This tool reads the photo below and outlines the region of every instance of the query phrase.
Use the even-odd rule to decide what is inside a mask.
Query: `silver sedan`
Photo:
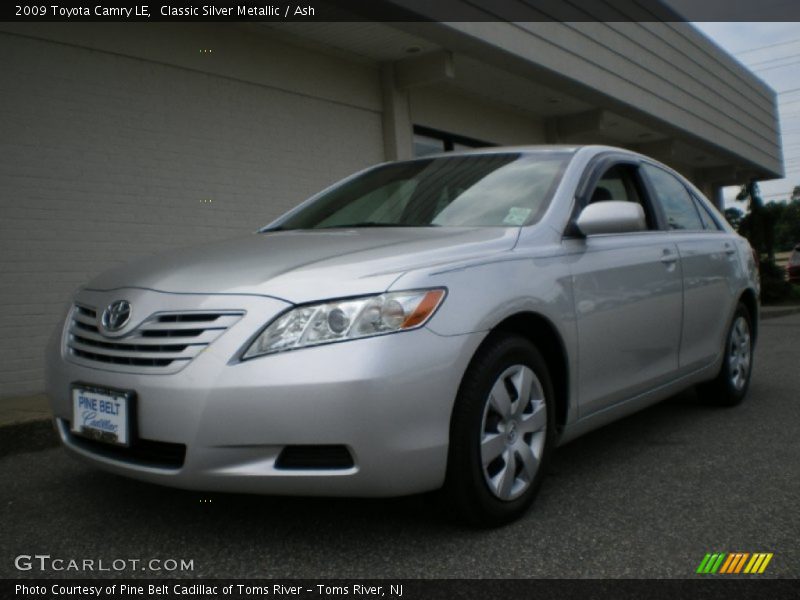
[[[391,496],[438,490],[452,512],[475,524],[501,524],[522,515],[535,497],[554,447],[697,383],[707,401],[730,406],[744,399],[750,378],[759,307],[757,269],[751,249],[694,186],[672,170],[644,156],[615,148],[591,146],[503,148],[378,165],[343,180],[252,235],[145,259],[100,275],[78,290],[47,352],[48,391],[62,442],[71,453],[109,471],[147,481],[190,489],[274,494]]]

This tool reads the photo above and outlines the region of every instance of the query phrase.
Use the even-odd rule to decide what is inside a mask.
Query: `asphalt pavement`
[[[532,510],[522,520],[498,530],[473,530],[449,522],[428,496],[381,500],[282,498],[216,494],[207,495],[164,488],[109,475],[69,458],[60,448],[16,452],[0,458],[0,577],[84,577],[92,573],[14,568],[15,556],[40,554],[79,560],[192,560],[193,570],[172,572],[170,576],[261,578],[315,577],[320,578],[587,577],[692,578],[699,563],[708,552],[766,552],[775,554],[762,577],[799,577],[800,566],[800,314],[762,321],[751,392],[743,405],[729,410],[707,406],[691,391],[590,434],[558,450],[550,473]],[[163,576],[137,567],[101,575]]]

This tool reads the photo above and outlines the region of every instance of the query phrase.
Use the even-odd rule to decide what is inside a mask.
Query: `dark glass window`
[[[434,137],[415,133],[413,138],[414,146],[414,156],[418,157],[422,157],[434,154],[445,152],[446,148],[444,140]]]
[[[443,152],[466,150],[474,148],[492,147],[494,144],[480,140],[427,127],[414,125],[414,156],[420,157]]]

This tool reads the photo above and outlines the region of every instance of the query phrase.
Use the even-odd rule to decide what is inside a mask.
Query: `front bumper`
[[[247,315],[178,373],[160,375],[126,373],[69,362],[60,336],[55,336],[48,351],[47,388],[63,444],[74,454],[106,470],[155,483],[196,490],[299,495],[395,496],[431,490],[442,486],[445,473],[451,411],[460,380],[483,335],[440,336],[425,328],[418,330],[291,351],[240,362],[230,360],[256,330],[283,308],[274,300],[249,298],[242,300]],[[181,465],[166,466],[127,456],[117,456],[95,451],[69,432],[68,422],[72,419],[70,389],[74,382],[136,392],[135,429],[137,439],[163,444],[186,446]],[[315,446],[320,445],[345,446],[353,458],[353,465],[345,468],[279,468],[275,462],[286,446]]]

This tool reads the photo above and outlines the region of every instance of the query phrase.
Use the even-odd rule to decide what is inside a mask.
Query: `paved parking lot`
[[[0,459],[0,531],[0,577],[26,576],[13,568],[15,555],[42,554],[65,558],[122,559],[179,558],[194,560],[193,576],[266,577],[691,577],[706,552],[771,552],[775,555],[763,577],[797,577],[800,573],[800,360],[800,314],[763,321],[756,370],[749,398],[740,408],[710,408],[691,391],[560,448],[534,509],[522,520],[499,530],[479,531],[457,527],[441,517],[427,497],[381,500],[269,498],[218,494],[209,496],[157,487],[104,474],[68,458],[59,448],[13,454]],[[60,574],[27,572],[36,577]],[[120,575],[154,575],[127,571]]]

